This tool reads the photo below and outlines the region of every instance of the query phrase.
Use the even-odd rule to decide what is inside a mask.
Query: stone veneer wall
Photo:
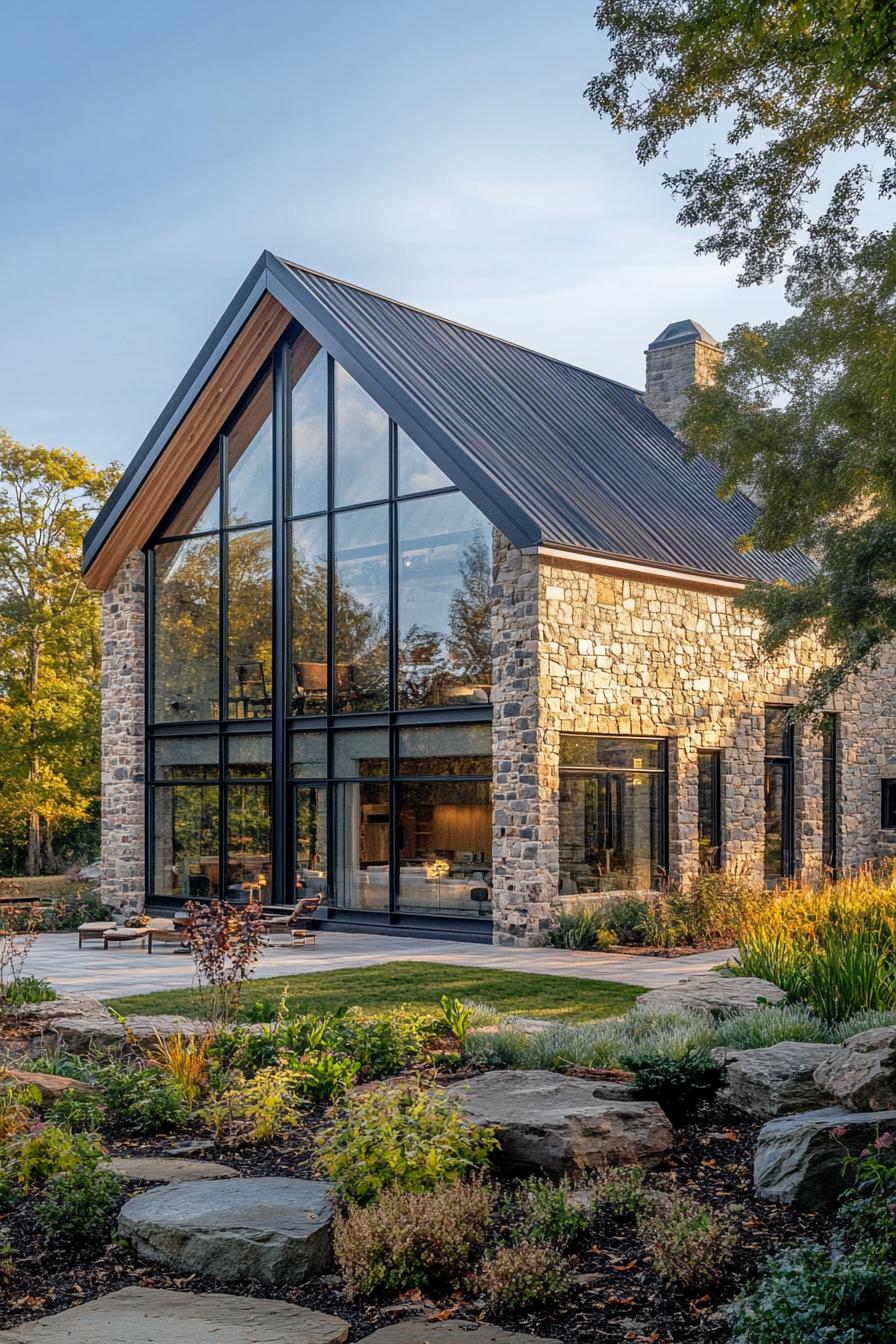
[[[101,761],[101,893],[104,903],[122,917],[142,909],[145,892],[144,853],[145,819],[144,762],[145,750],[144,681],[145,657],[145,567],[143,553],[132,551],[102,598],[101,625],[102,754]]]
[[[663,736],[669,739],[669,868],[671,878],[688,880],[697,874],[697,749],[722,748],[724,860],[761,882],[764,833],[764,711],[766,704],[796,702],[810,672],[824,657],[811,640],[800,640],[774,659],[756,663],[758,627],[734,608],[731,597],[601,575],[589,567],[536,559],[502,543],[497,552],[494,634],[495,937],[498,942],[533,942],[549,926],[558,901],[560,867],[558,794],[560,732]],[[840,715],[840,854],[848,868],[892,851],[893,835],[880,830],[880,778],[896,774],[896,660],[891,649],[878,668],[850,681],[829,707]],[[798,876],[819,877],[822,862],[821,751],[818,735],[798,725],[795,746],[795,860]]]

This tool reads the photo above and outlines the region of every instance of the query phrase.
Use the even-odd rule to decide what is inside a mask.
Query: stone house
[[[786,712],[825,655],[808,639],[773,660],[758,660],[757,627],[732,604],[747,579],[793,582],[813,572],[806,555],[736,551],[755,509],[745,496],[719,500],[717,468],[702,460],[686,463],[674,431],[690,383],[712,377],[720,347],[697,323],[674,322],[647,349],[646,393],[263,253],[85,537],[84,578],[103,594],[102,888],[104,900],[121,912],[216,896],[291,905],[297,894],[318,895],[323,927],[527,942],[538,938],[560,903],[637,890],[729,863],[766,882],[852,867],[896,850],[896,718],[892,659],[845,686],[819,729],[792,728]]]

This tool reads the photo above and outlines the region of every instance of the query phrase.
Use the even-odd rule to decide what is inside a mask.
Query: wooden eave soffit
[[[290,314],[275,298],[265,292],[221,360],[110,533],[84,577],[87,586],[98,591],[108,588],[129,553],[146,545],[176,498],[290,323]],[[309,345],[308,359],[318,348],[309,335],[306,339]]]

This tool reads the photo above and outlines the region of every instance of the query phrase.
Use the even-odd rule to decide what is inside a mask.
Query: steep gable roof
[[[720,469],[701,458],[685,464],[680,440],[646,407],[639,391],[572,365],[264,253],[240,291],[244,310],[253,294],[268,293],[354,376],[357,380],[516,546],[548,546],[656,565],[711,577],[800,580],[815,572],[811,561],[798,551],[737,553],[736,542],[755,520],[755,506],[740,493],[723,502],[718,496]],[[163,451],[179,420],[188,410],[218,349],[209,341],[85,539],[85,572],[90,569],[121,513]],[[233,304],[217,327],[218,346],[232,340],[237,313]]]

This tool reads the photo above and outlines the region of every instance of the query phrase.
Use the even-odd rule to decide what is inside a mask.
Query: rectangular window
[[[662,739],[617,738],[562,734],[560,750],[560,852],[561,888],[567,893],[613,890],[646,890],[655,887],[665,866],[666,744]]]
[[[765,712],[765,783],[764,787],[765,807],[764,872],[766,882],[772,883],[793,876],[793,795],[794,731],[789,709],[785,706],[767,706]]]
[[[335,712],[387,710],[389,703],[389,617],[388,506],[376,506],[336,514],[334,521],[334,639],[335,659],[333,696]]]
[[[886,829],[896,829],[896,779],[887,779],[882,781],[881,790],[881,828]]]
[[[154,641],[153,656],[154,722],[212,721],[218,717],[219,567],[219,539],[215,536],[161,544],[155,547],[153,558],[153,619]]]
[[[336,905],[350,909],[384,911],[389,909],[390,840],[389,787],[387,783],[346,783],[333,784],[335,864],[334,896]]]
[[[227,826],[227,849],[226,898],[235,903],[248,900],[267,901],[271,877],[271,839],[270,784],[229,784],[226,788]]]
[[[491,598],[492,576],[491,531],[476,508],[459,493],[402,501],[398,506],[398,638],[399,642],[398,701],[400,708],[488,703],[491,683]]]
[[[839,775],[838,744],[839,732],[837,715],[830,713],[824,716],[822,724],[822,835],[823,863],[826,873],[835,878],[839,867]]]
[[[271,528],[259,528],[231,533],[227,536],[227,717],[231,719],[270,718],[272,705],[272,573]]]
[[[295,788],[295,830],[296,896],[320,897],[325,901],[327,896],[327,789],[325,785]]]
[[[295,716],[322,714],[327,712],[328,676],[327,624],[328,593],[327,517],[315,517],[291,524],[291,623],[293,684],[291,713]]]
[[[722,854],[722,814],[721,769],[722,753],[718,750],[702,750],[697,752],[698,778],[698,846],[700,871],[714,871],[721,868]]]
[[[183,900],[216,897],[220,890],[219,837],[219,786],[215,783],[206,785],[190,784],[160,785],[152,789],[152,827],[155,894],[175,896]]]
[[[489,782],[435,780],[400,785],[398,806],[399,822],[399,908],[405,912],[478,916],[490,913],[492,870],[492,806]]]

